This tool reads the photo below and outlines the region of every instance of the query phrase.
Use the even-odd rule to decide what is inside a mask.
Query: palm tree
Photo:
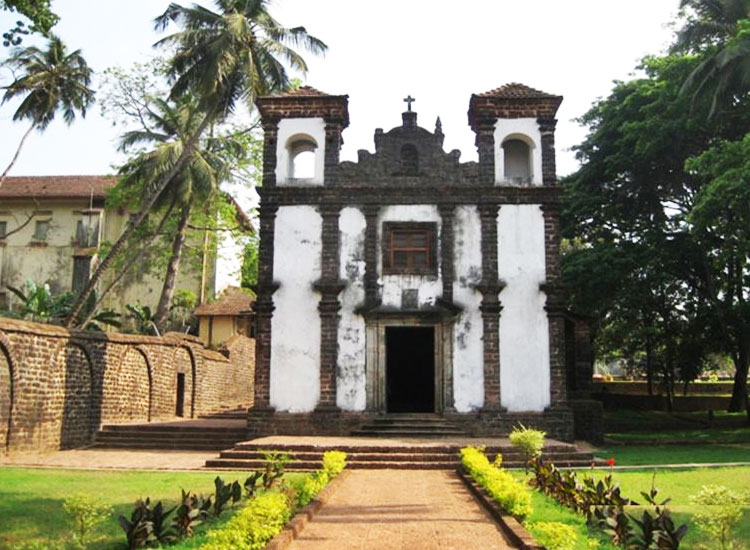
[[[171,73],[175,80],[171,93],[173,100],[191,92],[198,99],[198,108],[206,114],[193,134],[186,141],[180,155],[168,171],[149,183],[147,193],[140,212],[114,245],[106,258],[97,266],[88,284],[82,291],[65,325],[70,327],[104,272],[122,250],[135,228],[143,222],[153,205],[199,143],[202,135],[209,126],[220,122],[232,113],[238,101],[243,101],[251,108],[256,97],[288,88],[290,81],[284,63],[303,73],[308,69],[303,59],[292,47],[302,47],[315,54],[326,52],[325,44],[307,33],[304,27],[285,28],[272,18],[268,11],[269,0],[216,0],[217,12],[195,5],[189,8],[173,3],[156,20],[156,27],[163,30],[173,21],[181,30],[159,41],[157,45],[173,48],[174,54],[170,60]]]
[[[210,201],[219,188],[219,184],[229,176],[229,167],[215,147],[213,140],[206,140],[205,147],[194,147],[179,170],[169,181],[164,191],[159,195],[152,208],[158,210],[166,207],[178,209],[178,220],[160,299],[154,316],[156,325],[163,331],[167,321],[191,214],[197,204]],[[148,113],[149,129],[129,132],[124,135],[121,142],[121,149],[126,150],[135,145],[149,143],[154,146],[150,151],[140,154],[121,168],[120,172],[123,176],[119,185],[145,190],[147,183],[156,180],[171,170],[172,166],[181,155],[186,143],[201,124],[206,115],[198,110],[194,101],[186,98],[173,105],[163,100],[156,100]]]
[[[682,93],[690,93],[695,100],[708,97],[711,101],[709,117],[713,117],[722,107],[730,104],[750,91],[750,0],[682,0],[680,6],[687,15],[687,21],[678,34],[674,49],[679,52],[693,52],[701,55],[702,59],[683,84]]]
[[[32,46],[18,50],[2,65],[14,71],[22,71],[21,75],[5,88],[2,103],[19,96],[25,96],[13,117],[13,121],[26,120],[31,122],[30,126],[23,136],[12,160],[0,177],[0,188],[15,163],[28,136],[35,129],[42,131],[53,121],[57,112],[61,111],[66,124],[72,124],[78,111],[85,118],[86,110],[94,100],[94,91],[89,88],[92,72],[78,49],[69,53],[64,43],[54,34],[49,40],[46,51]]]

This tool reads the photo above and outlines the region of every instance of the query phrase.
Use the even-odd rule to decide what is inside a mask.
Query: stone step
[[[347,453],[349,460],[420,461],[435,461],[458,460],[458,451],[437,451],[430,453],[397,452],[389,450],[366,452],[358,451]],[[243,459],[264,460],[265,452],[261,450],[242,450],[237,447],[222,451],[220,458]],[[583,460],[590,464],[592,457],[589,453],[566,452],[550,453],[544,456],[555,464],[574,460]],[[288,454],[294,460],[321,460],[323,451],[311,451],[307,452],[293,452]],[[524,463],[524,457],[518,453],[501,453],[503,457],[503,463],[511,462],[520,464]],[[490,459],[494,460],[495,453],[490,453]]]
[[[429,428],[420,427],[409,429],[402,428],[384,429],[359,429],[351,432],[353,436],[372,437],[397,437],[406,438],[429,437],[460,437],[464,435],[462,431],[444,428],[429,429]]]
[[[448,469],[453,470],[457,468],[459,461],[427,462],[416,462],[402,461],[396,462],[374,461],[347,461],[347,469]],[[205,468],[239,469],[244,470],[259,470],[265,468],[266,462],[262,460],[217,459],[206,460]],[[290,463],[286,467],[287,471],[313,471],[321,468],[321,461],[299,461]]]
[[[153,433],[162,434],[203,433],[207,434],[224,433],[239,434],[246,435],[246,427],[220,426],[214,427],[182,426],[173,424],[167,425],[162,424],[144,425],[106,425],[101,428],[100,433],[112,432],[121,433],[132,433],[149,434]]]
[[[402,445],[398,444],[370,445],[365,444],[357,445],[322,445],[285,443],[281,444],[256,443],[252,441],[244,441],[236,444],[235,448],[239,450],[254,451],[267,451],[271,450],[290,453],[301,452],[317,452],[321,453],[327,450],[339,450],[349,453],[371,453],[392,452],[409,454],[418,453],[429,453],[444,452],[457,454],[463,446],[459,444],[440,443],[425,445]],[[544,455],[548,456],[554,453],[578,453],[577,448],[571,444],[553,444],[544,448]],[[505,446],[493,446],[486,446],[486,453],[493,456],[499,452],[504,455],[509,454],[521,455],[511,447]]]
[[[200,442],[219,441],[224,442],[231,441],[233,446],[238,443],[238,439],[230,434],[153,434],[146,435],[142,434],[98,433],[95,441],[113,441],[132,442],[137,441],[177,443],[181,441],[191,441]]]
[[[420,453],[402,454],[386,452],[382,453],[348,453],[347,458],[348,461],[404,461],[411,462],[415,461],[432,462],[437,462],[457,459],[457,455],[450,453],[442,453],[432,454]],[[264,460],[264,453],[260,452],[229,450],[221,451],[220,458],[251,460]],[[292,460],[309,461],[322,461],[322,453],[311,453],[295,453],[290,455]]]
[[[206,442],[200,443],[187,441],[173,442],[127,441],[96,441],[90,448],[100,449],[143,450],[165,450],[188,451],[204,451],[219,452],[232,447],[232,443],[216,442]]]
[[[410,460],[389,461],[383,460],[347,460],[347,469],[411,469],[418,470],[435,469],[454,470],[459,467],[459,460],[428,461]],[[206,461],[205,468],[235,470],[260,470],[265,468],[266,462],[262,460],[242,459],[219,458]],[[287,471],[313,471],[321,468],[321,461],[315,460],[302,460],[289,463],[286,467]],[[569,460],[555,463],[559,467],[588,467],[592,462],[588,460]],[[524,468],[523,462],[506,462],[503,467],[510,468]]]

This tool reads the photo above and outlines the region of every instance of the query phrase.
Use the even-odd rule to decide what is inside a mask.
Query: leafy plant
[[[689,496],[691,502],[701,507],[693,516],[696,524],[700,530],[706,533],[711,539],[717,543],[720,550],[734,550],[735,546],[731,536],[742,517],[742,508],[744,501],[743,497],[724,486],[712,485],[704,485],[699,494]]]
[[[173,507],[167,511],[160,500],[153,508],[149,510],[149,520],[152,525],[152,532],[153,536],[158,542],[163,543],[173,542],[176,538],[176,531],[173,522],[168,522],[168,518],[177,507]]]
[[[262,478],[265,472],[261,471],[257,471],[252,473],[245,481],[243,485],[245,492],[245,496],[249,499],[254,497],[256,492],[258,488],[258,483]]]
[[[267,490],[271,488],[283,475],[287,464],[291,461],[291,456],[287,453],[280,453],[276,451],[271,451],[264,454],[264,458],[266,462],[262,480],[263,478],[263,487]]]
[[[226,505],[232,498],[233,493],[232,484],[227,484],[218,476],[214,479],[215,489],[213,508],[214,516],[217,517],[221,515]]]
[[[195,494],[182,490],[181,504],[177,507],[175,515],[174,524],[178,538],[192,537],[195,527],[203,522],[207,516],[212,504],[211,498],[205,499]]]
[[[129,520],[121,514],[118,518],[118,523],[125,532],[129,550],[145,547],[150,543],[156,540],[153,534],[153,525],[149,518],[149,499],[145,501],[139,500],[135,502],[135,507]]]
[[[156,333],[155,316],[150,307],[135,303],[126,304],[126,308],[130,313],[129,317],[134,320],[136,327],[136,332],[143,334],[147,334],[152,335]]]
[[[74,546],[80,549],[85,549],[88,545],[97,539],[92,535],[97,526],[105,520],[112,512],[112,508],[104,504],[100,501],[85,495],[80,494],[70,496],[64,500],[63,507],[64,511],[69,515],[73,525],[72,537]]]
[[[537,541],[548,550],[575,550],[578,538],[575,529],[565,523],[555,522],[536,522],[528,525],[529,529]]]
[[[546,432],[525,427],[524,425],[519,423],[519,425],[513,429],[509,436],[510,443],[522,452],[524,456],[526,465],[526,471],[528,471],[528,466],[531,459],[541,455],[545,440]]]

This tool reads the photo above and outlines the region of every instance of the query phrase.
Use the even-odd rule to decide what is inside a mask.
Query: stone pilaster
[[[543,184],[549,186],[557,185],[556,172],[555,135],[556,119],[552,118],[540,118],[538,120],[541,136],[542,174]]]
[[[564,290],[561,283],[560,258],[560,207],[556,203],[541,206],[544,215],[546,282],[541,285],[541,289],[546,295],[546,309],[548,318],[550,347],[550,377],[551,407],[557,407],[567,404],[567,395],[565,365],[565,299]]]
[[[264,188],[276,187],[276,162],[277,148],[278,124],[276,120],[269,120],[262,123],[264,134],[263,157],[263,171],[262,182]]]
[[[480,184],[484,186],[494,186],[495,182],[495,148],[494,137],[495,121],[491,119],[483,119],[478,124],[476,131],[476,145],[478,150],[479,172]]]
[[[324,184],[327,186],[336,185],[337,182],[338,168],[340,156],[340,150],[342,143],[342,138],[341,134],[343,129],[341,122],[331,121],[326,121],[325,130],[325,139],[324,172]]]
[[[481,237],[482,263],[482,282],[476,287],[484,295],[480,307],[483,320],[483,351],[484,373],[484,411],[501,411],[500,394],[500,364],[499,341],[499,316],[502,308],[498,296],[504,285],[498,278],[498,246],[497,221],[499,205],[492,205],[480,205],[479,210],[482,233]]]
[[[442,221],[441,225],[440,244],[441,271],[442,287],[442,300],[448,303],[453,303],[453,285],[455,277],[454,236],[454,220],[455,204],[439,204],[439,211]]]
[[[377,282],[378,278],[377,268],[378,246],[377,248],[378,216],[381,207],[375,205],[367,205],[362,208],[366,221],[365,244],[365,273],[364,277],[365,291],[365,308],[376,307],[380,302]]]
[[[339,313],[341,306],[338,296],[345,286],[345,282],[339,280],[340,257],[339,252],[339,218],[341,206],[337,204],[324,204],[319,207],[322,218],[322,242],[321,279],[315,283],[314,288],[321,293],[319,308],[321,324],[320,377],[320,394],[317,410],[337,410],[336,399],[337,383],[336,379],[338,352],[338,333]]]
[[[273,295],[278,286],[273,280],[274,238],[275,219],[278,208],[278,204],[261,201],[259,217],[260,223],[259,263],[258,283],[255,288],[256,294],[256,301],[254,305],[256,329],[256,357],[254,391],[254,404],[253,408],[261,410],[270,408],[270,376],[271,354],[271,325],[274,308]]]

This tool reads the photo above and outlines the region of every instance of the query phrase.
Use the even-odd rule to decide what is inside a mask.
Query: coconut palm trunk
[[[28,129],[24,134],[21,139],[16,151],[10,163],[0,177],[0,188],[1,188],[9,173],[12,168],[15,164],[27,138],[30,134],[36,127],[36,123],[32,123]]]
[[[160,298],[155,315],[155,322],[161,333],[165,332],[167,322],[169,317],[170,307],[175,288],[176,279],[179,269],[182,251],[185,243],[192,204],[188,203],[182,210],[181,216],[178,223],[177,232],[173,240],[171,257],[168,265]]]
[[[145,220],[151,209],[174,176],[179,172],[190,155],[198,145],[202,134],[208,127],[212,117],[207,114],[198,129],[186,144],[181,154],[169,172],[151,186],[151,190],[138,215],[132,223],[126,229],[113,246],[109,253],[98,265],[85,288],[81,291],[64,323],[65,328],[72,328],[86,301],[96,287],[105,272],[110,266],[114,260],[123,250],[127,242],[134,232]]]

